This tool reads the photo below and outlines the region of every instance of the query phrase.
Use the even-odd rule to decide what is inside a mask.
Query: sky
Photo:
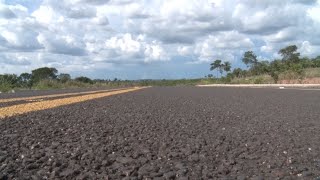
[[[245,51],[253,50],[260,60],[271,60],[279,57],[278,50],[292,44],[297,45],[302,56],[314,57],[320,55],[320,0],[155,0],[0,0],[0,74],[9,73],[20,74],[44,66],[57,68],[60,73],[69,73],[74,77],[83,75],[92,78],[114,79],[112,78],[129,79],[171,79],[203,77],[210,73],[210,63],[217,59],[231,62],[232,67],[245,67],[240,60]]]

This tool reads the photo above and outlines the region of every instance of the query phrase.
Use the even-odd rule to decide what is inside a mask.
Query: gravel
[[[307,91],[268,89],[184,87],[157,87],[137,91],[47,110],[6,118],[0,121],[0,179],[148,179],[296,179],[317,179],[320,175],[320,96],[318,91]]]

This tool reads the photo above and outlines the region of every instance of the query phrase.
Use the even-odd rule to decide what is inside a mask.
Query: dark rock
[[[303,177],[309,177],[313,175],[313,173],[309,171],[304,171],[302,174]]]
[[[36,164],[29,164],[27,167],[28,170],[38,169],[36,168],[40,167]]]
[[[183,176],[187,174],[188,173],[188,169],[184,168],[185,169],[181,169],[177,171],[177,175],[179,176]]]
[[[246,176],[242,175],[238,175],[237,178],[237,180],[246,180],[247,179]]]
[[[262,176],[254,176],[256,177],[252,177],[251,180],[264,180],[264,177]]]
[[[176,180],[189,180],[189,178],[187,177],[177,177]]]
[[[0,163],[4,162],[4,161],[6,158],[6,156],[0,156]]]
[[[128,157],[118,157],[117,156],[116,161],[123,164],[128,164],[132,162],[134,160],[132,158]]]
[[[175,168],[178,169],[184,169],[185,168],[185,164],[180,162],[179,162],[175,164]]]
[[[193,154],[189,156],[188,159],[189,161],[194,162],[198,162],[199,160],[199,155],[197,154]]]
[[[8,180],[9,179],[7,175],[5,174],[0,174],[0,180]]]
[[[163,177],[166,179],[174,179],[176,177],[176,173],[172,171],[170,172],[168,172],[164,174],[163,173]]]
[[[58,175],[65,177],[71,176],[76,172],[74,170],[70,169],[66,169]]]

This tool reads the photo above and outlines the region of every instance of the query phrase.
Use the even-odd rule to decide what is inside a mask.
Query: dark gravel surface
[[[0,170],[2,178],[33,179],[154,179],[286,179],[315,179],[320,176],[320,91],[310,91],[267,89],[227,88],[207,88],[185,87],[177,88],[151,88],[129,93],[90,101],[49,110],[41,111],[4,119],[0,121]]]
[[[66,89],[62,89],[44,90],[19,90],[14,93],[0,93],[0,99],[15,98],[27,97],[38,96],[48,95],[55,94],[75,93],[82,92],[95,91],[113,89],[118,89],[116,88],[112,88],[104,87],[102,88],[84,88]],[[121,88],[120,86],[119,88]]]

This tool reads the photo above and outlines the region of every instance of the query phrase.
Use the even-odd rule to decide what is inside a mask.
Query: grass
[[[270,75],[261,75],[257,76],[254,76],[242,78],[235,78],[231,80],[231,84],[270,84],[274,83],[274,81]]]
[[[305,77],[308,78],[320,77],[320,68],[307,68],[305,73]]]

